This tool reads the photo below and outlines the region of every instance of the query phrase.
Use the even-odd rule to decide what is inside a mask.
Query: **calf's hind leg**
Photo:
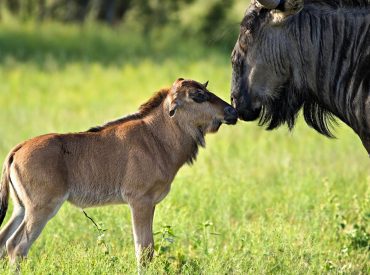
[[[15,203],[14,206],[12,215],[10,219],[3,229],[1,230],[0,235],[0,257],[3,258],[6,254],[6,250],[5,245],[7,241],[20,225],[24,217],[24,213],[25,213],[24,207],[19,204]]]
[[[40,234],[42,230],[45,226],[48,221],[55,215],[60,208],[65,199],[63,199],[53,202],[49,202],[47,206],[30,207],[25,209],[25,214],[24,218],[22,222],[15,232],[8,240],[6,243],[6,246],[10,261],[12,263],[16,262],[17,258],[23,258],[27,256],[28,251],[30,247]]]

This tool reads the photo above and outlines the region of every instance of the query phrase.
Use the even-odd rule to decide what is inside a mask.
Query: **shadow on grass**
[[[11,24],[0,25],[0,62],[5,65],[12,62],[30,62],[43,69],[45,64],[51,60],[61,67],[72,62],[82,62],[87,63],[96,62],[106,65],[119,66],[126,63],[135,63],[147,58],[159,63],[169,59],[193,61],[212,55],[228,58],[231,51],[228,46],[219,47],[215,43],[204,46],[197,37],[180,33],[174,28],[169,28],[147,34],[131,29],[118,28],[114,29],[105,26],[97,25],[81,26],[50,23],[38,24],[34,23],[20,24]]]

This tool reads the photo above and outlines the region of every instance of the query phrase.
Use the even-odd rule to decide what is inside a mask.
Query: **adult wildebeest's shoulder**
[[[361,137],[366,148],[370,153],[370,1],[360,0],[329,0],[319,1],[287,0],[283,2],[272,0],[263,0],[259,2],[253,1],[247,11],[240,27],[240,34],[232,54],[233,75],[231,92],[233,104],[237,107],[240,118],[248,121],[259,118],[259,123],[273,129],[285,123],[292,129],[298,113],[302,107],[305,121],[320,133],[331,137],[330,126],[336,116],[347,124]]]

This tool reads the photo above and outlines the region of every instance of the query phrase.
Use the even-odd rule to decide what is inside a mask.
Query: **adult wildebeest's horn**
[[[285,12],[287,12],[287,14],[293,14],[298,12],[303,9],[304,1],[302,0],[258,0],[258,3],[264,7],[268,9],[276,9]]]
[[[259,3],[264,7],[268,9],[275,9],[279,7],[279,6],[283,6],[285,1],[283,0],[258,0]]]

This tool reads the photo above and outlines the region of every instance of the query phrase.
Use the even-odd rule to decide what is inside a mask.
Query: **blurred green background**
[[[97,23],[108,26],[117,31],[117,35],[127,36],[126,31],[152,38],[154,40],[169,39],[170,35],[175,41],[191,39],[198,44],[219,49],[225,53],[229,52],[235,41],[238,31],[238,25],[248,2],[239,0],[210,0],[206,1],[194,0],[105,0],[48,0],[2,0],[0,4],[0,18],[2,22],[14,23],[14,21],[25,23],[30,21],[40,24],[47,22],[57,22],[70,25],[79,25],[82,29]],[[104,43],[110,43],[109,50],[105,59],[107,63],[112,60],[121,62],[120,58],[125,56],[125,50],[119,54],[119,47],[124,45],[115,43],[99,36],[94,38],[98,41],[67,41],[69,46],[64,53],[66,58],[95,58],[99,59],[99,55],[93,54],[91,47],[105,47]],[[53,54],[58,54],[51,43],[56,41],[46,41],[40,37],[40,49],[48,51]],[[14,52],[19,59],[28,59],[36,53],[19,49]],[[142,46],[136,52],[128,51],[126,54],[144,55],[154,49]],[[166,50],[173,49],[170,44],[162,45]],[[86,48],[78,43],[85,44],[96,42]],[[26,43],[31,41],[24,37]],[[30,46],[25,43],[24,47]]]
[[[358,138],[349,128],[341,123],[335,132],[339,139],[331,140],[319,135],[299,119],[297,126],[291,134],[284,126],[270,133],[253,123],[240,122],[235,126],[222,126],[218,134],[207,136],[207,149],[201,150],[197,161],[192,167],[186,166],[180,170],[166,199],[157,206],[154,224],[156,247],[156,257],[146,273],[153,274],[369,274],[370,222],[370,196],[369,159]],[[238,34],[239,25],[249,1],[191,0],[84,1],[58,0],[43,1],[15,0],[2,0],[0,6],[0,158],[2,161],[12,147],[23,140],[49,132],[79,132],[134,111],[155,92],[162,87],[171,85],[178,77],[191,78],[202,82],[210,80],[209,89],[228,101],[231,75],[230,55]],[[21,264],[22,274],[135,274],[136,270],[129,209],[125,206],[110,206],[86,210],[107,232],[98,232],[80,210],[66,203],[46,227],[40,237],[31,248],[28,259]],[[0,261],[0,274],[14,274],[5,259]]]

